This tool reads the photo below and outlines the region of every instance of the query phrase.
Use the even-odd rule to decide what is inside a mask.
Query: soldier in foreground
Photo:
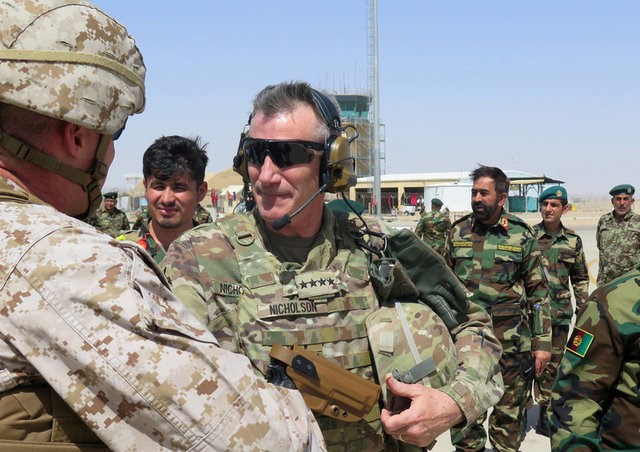
[[[57,0],[36,2],[15,0],[0,3],[0,192],[0,304],[0,365],[3,377],[0,383],[0,450],[55,450],[280,450],[323,449],[317,424],[298,392],[278,388],[256,379],[246,358],[221,349],[212,335],[172,296],[158,267],[137,245],[112,240],[80,220],[100,205],[100,190],[114,155],[114,140],[122,131],[128,116],[143,111],[145,66],[142,57],[125,28],[89,2]]]
[[[542,221],[533,227],[542,255],[551,297],[552,351],[551,359],[540,375],[536,375],[534,382],[534,397],[539,406],[539,418],[535,429],[538,434],[549,436],[549,428],[547,414],[551,393],[551,388],[557,375],[557,370],[563,355],[574,311],[571,299],[571,286],[577,303],[575,313],[582,307],[588,298],[589,277],[581,238],[572,230],[565,227],[560,219],[569,209],[566,189],[560,186],[552,186],[542,192],[539,199]]]
[[[609,193],[612,197],[611,202],[614,209],[600,218],[596,229],[596,240],[599,251],[599,268],[597,280],[598,287],[604,285],[631,269],[640,261],[640,215],[633,212],[634,197],[635,189],[632,185],[622,184],[612,188]]]
[[[639,388],[640,363],[640,267],[636,267],[607,285],[598,288],[578,314],[575,326],[568,340],[557,378],[553,386],[550,413],[551,443],[553,451],[599,451],[603,450],[640,451],[640,396]]]
[[[207,193],[208,186],[204,179],[205,171],[208,160],[205,148],[198,138],[192,139],[180,136],[163,136],[155,141],[143,154],[143,181],[149,216],[142,221],[138,230],[127,232],[117,239],[134,241],[144,248],[154,259],[157,263],[161,262],[171,242],[185,231],[197,225],[195,215],[197,207]]]
[[[451,226],[449,215],[441,211],[443,203],[438,197],[431,200],[431,210],[423,215],[418,222],[415,232],[418,237],[422,238],[424,242],[431,246],[435,251],[444,256],[446,239],[449,230]]]
[[[551,355],[551,324],[549,308],[549,291],[543,273],[540,253],[532,229],[522,220],[504,210],[509,188],[509,178],[497,167],[480,166],[471,173],[473,184],[471,195],[473,213],[454,222],[448,236],[446,260],[472,294],[472,301],[483,307],[492,316],[494,332],[502,344],[503,352],[500,362],[506,393],[494,407],[489,420],[489,440],[497,451],[513,451],[518,449],[524,438],[526,423],[526,410],[534,374],[541,374]],[[486,414],[468,428],[453,433],[452,441],[459,450],[484,450],[487,437],[483,424]]]
[[[242,138],[234,167],[252,187],[256,205],[252,211],[219,220],[218,224],[200,226],[196,231],[188,231],[172,243],[162,265],[179,297],[213,331],[222,346],[248,355],[257,373],[265,378],[272,378],[270,354],[273,345],[300,346],[318,352],[361,377],[387,385],[387,401],[392,393],[410,403],[410,408],[395,415],[376,404],[364,419],[351,423],[319,414],[319,422],[330,450],[396,450],[400,442],[426,447],[453,425],[465,425],[489,407],[501,396],[501,381],[496,373],[500,348],[491,331],[489,317],[477,305],[468,305],[462,284],[431,249],[409,231],[408,233],[426,251],[415,254],[419,260],[433,262],[427,273],[447,278],[449,292],[459,288],[464,308],[460,307],[450,335],[443,321],[429,308],[418,303],[382,308],[368,267],[367,244],[362,241],[362,219],[324,206],[323,191],[343,192],[355,183],[350,143],[354,138],[347,135],[340,123],[340,113],[335,101],[300,81],[265,87],[255,98],[247,132]],[[414,331],[421,331],[424,353],[431,354],[440,372],[429,373],[430,388],[423,383],[404,384],[384,374],[393,370],[380,363],[397,352],[394,340],[402,335],[393,329],[398,317],[393,310],[421,308],[420,317],[413,316]],[[398,290],[414,285],[405,279],[403,284],[388,288],[407,300]],[[375,322],[372,317],[389,316]]]
[[[104,207],[99,209],[95,214],[90,216],[86,221],[86,222],[102,232],[114,237],[118,236],[120,233],[129,229],[129,222],[126,213],[116,207],[118,195],[117,192],[108,192],[103,195],[104,201]]]

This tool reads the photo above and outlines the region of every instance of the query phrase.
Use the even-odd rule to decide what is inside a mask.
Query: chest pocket
[[[473,268],[473,260],[474,252],[472,247],[468,247],[454,246],[451,251],[451,256],[454,262],[454,272],[464,281],[471,279]]]
[[[520,268],[522,261],[522,251],[516,251],[497,249],[495,252],[494,261],[493,263],[487,262],[483,262],[483,269],[489,270],[495,267],[498,271],[493,274],[496,283],[511,283],[517,279],[517,274]]]
[[[571,250],[560,250],[558,256],[558,260],[559,264],[557,271],[559,276],[564,277],[568,277],[571,269],[574,265],[576,261],[576,256],[575,251]]]

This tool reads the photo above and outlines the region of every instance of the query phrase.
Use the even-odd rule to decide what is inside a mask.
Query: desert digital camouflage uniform
[[[225,218],[217,224],[199,226],[197,232],[187,231],[172,243],[163,264],[177,295],[214,333],[223,347],[247,354],[259,376],[267,377],[268,353],[272,344],[301,345],[320,353],[365,378],[379,381],[372,364],[365,320],[381,312],[369,275],[367,255],[356,245],[348,230],[355,227],[344,212],[332,212],[325,206],[322,225],[303,264],[282,261],[271,247],[264,224],[257,211]],[[445,370],[452,364],[451,346],[443,322],[428,308],[421,329],[434,335],[423,345],[431,351],[441,373],[432,383],[455,400],[470,421],[498,400],[502,392],[500,383],[495,379],[500,346],[488,327],[486,313],[473,304],[467,316],[463,315],[461,324],[450,332],[457,357],[456,369]],[[379,409],[375,408],[363,421],[350,424],[322,416],[319,421],[330,450],[393,450],[399,448],[395,439],[382,435]],[[446,375],[456,376],[444,385]],[[386,341],[386,349],[394,341]]]
[[[554,236],[545,232],[544,222],[534,225],[534,232],[544,259],[544,266],[549,287],[551,304],[552,340],[552,356],[540,376],[536,376],[534,386],[535,399],[540,406],[548,406],[550,399],[550,391],[557,374],[557,370],[563,355],[574,310],[571,300],[571,285],[576,301],[575,313],[584,305],[589,295],[589,276],[581,238],[572,230],[567,228],[560,224],[560,232]]]
[[[194,221],[195,225],[213,222],[213,219],[209,211],[200,204],[198,202],[197,208],[194,214]]]
[[[571,333],[553,390],[550,411],[550,420],[552,436],[552,447],[554,451],[590,451],[611,450],[640,451],[640,268],[636,267],[610,284],[597,289],[578,315],[575,327]]]
[[[502,344],[501,368],[506,393],[495,406],[489,420],[489,437],[494,448],[500,451],[517,450],[524,437],[526,418],[525,412],[534,373],[531,368],[534,361],[531,351],[539,350],[551,351],[551,324],[549,306],[549,290],[544,277],[540,253],[531,227],[517,217],[503,210],[497,223],[488,227],[474,221],[473,213],[454,222],[448,236],[445,259],[472,294],[471,300],[483,307],[492,316],[494,332]],[[452,440],[458,448],[479,449],[485,446],[487,436],[482,424],[486,417],[486,413],[467,429],[452,431]]]
[[[95,227],[99,230],[115,238],[123,232],[129,230],[130,226],[126,213],[116,207],[115,206],[113,214],[111,214],[104,208],[98,210],[95,215],[90,217],[85,221],[89,224]]]
[[[215,339],[182,305],[170,292],[158,267],[134,244],[111,240],[88,225],[58,212],[5,178],[0,178],[0,289],[3,308],[0,312],[0,365],[3,375],[0,385],[0,414],[11,409],[12,394],[25,397],[34,390],[51,387],[112,450],[186,450],[229,449],[274,450],[303,449],[309,445],[308,431],[315,432],[315,442],[321,441],[319,432],[299,393],[269,386],[255,378],[247,359],[220,349]],[[29,420],[25,418],[17,434],[4,423],[0,423],[0,448],[13,444],[8,439],[52,442],[49,417],[33,428],[45,426],[43,433],[29,435]],[[75,442],[87,435],[68,438],[63,431],[55,432],[53,440]]]
[[[147,218],[142,221],[138,230],[130,230],[121,235],[116,238],[118,240],[126,240],[134,242],[141,246],[153,258],[156,263],[160,264],[162,261],[166,253],[164,249],[155,241],[149,230],[149,219]]]
[[[426,243],[432,247],[437,252],[442,255],[444,255],[447,233],[452,225],[448,214],[439,210],[426,212],[420,219],[416,227],[415,232]]]
[[[612,211],[600,217],[597,227],[596,236],[597,246],[599,250],[599,269],[597,279],[598,286],[606,284],[635,266],[640,260],[640,215],[630,210],[621,221],[616,220]]]

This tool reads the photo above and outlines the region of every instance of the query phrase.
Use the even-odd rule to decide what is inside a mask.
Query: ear
[[[200,186],[198,189],[198,197],[197,195],[198,202],[201,202],[204,198],[206,195],[208,191],[208,184],[205,180]]]
[[[562,214],[564,214],[568,212],[570,208],[570,206],[571,205],[567,204],[563,207],[562,212]]]
[[[499,193],[497,197],[497,203],[499,207],[503,207],[506,202],[508,195],[507,193]]]
[[[66,122],[63,122],[63,134],[62,139],[65,151],[71,156],[76,159],[85,157],[89,151],[89,153],[94,152],[97,144],[96,139],[96,134],[86,127]]]

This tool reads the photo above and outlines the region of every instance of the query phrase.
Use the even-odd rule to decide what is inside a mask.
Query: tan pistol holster
[[[309,408],[318,413],[348,422],[354,422],[364,418],[376,404],[380,397],[380,386],[345,369],[314,352],[295,345],[292,349],[276,344],[271,349],[269,356],[274,359],[286,364],[286,373],[301,393]]]

